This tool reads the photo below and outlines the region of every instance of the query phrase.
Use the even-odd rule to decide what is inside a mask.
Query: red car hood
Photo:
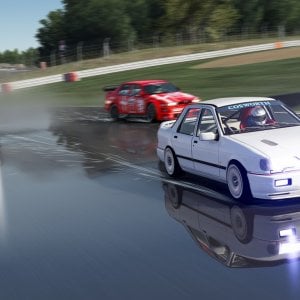
[[[157,94],[151,95],[151,98],[154,99],[167,102],[175,102],[178,104],[185,104],[190,103],[194,100],[198,99],[196,96],[189,94],[181,92],[176,92],[172,93],[167,93]]]

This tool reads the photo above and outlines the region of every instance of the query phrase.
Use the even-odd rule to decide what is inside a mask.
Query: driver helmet
[[[267,117],[266,112],[263,108],[259,106],[252,109],[251,114],[251,118],[252,122],[256,125],[264,125],[266,122]]]

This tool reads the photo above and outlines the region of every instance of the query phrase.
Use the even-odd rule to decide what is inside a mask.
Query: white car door
[[[182,120],[182,121],[177,128],[173,133],[171,138],[172,140],[172,145],[181,168],[187,171],[194,171],[194,163],[192,157],[192,148],[194,135],[196,131],[198,116],[200,112],[200,108],[191,108],[186,111],[185,115]]]
[[[220,144],[217,138],[215,139],[208,138],[208,139],[201,138],[201,133],[208,133],[215,134],[216,138],[218,135],[218,130],[217,123],[212,110],[209,108],[203,108],[200,116],[199,123],[197,128],[196,135],[192,139],[192,157],[194,162],[194,166],[195,170],[198,174],[214,178],[220,176],[219,153],[219,146]]]

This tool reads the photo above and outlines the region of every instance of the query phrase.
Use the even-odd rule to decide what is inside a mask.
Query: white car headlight
[[[267,159],[260,159],[260,169],[264,171],[270,171],[271,169],[271,165],[269,160]]]

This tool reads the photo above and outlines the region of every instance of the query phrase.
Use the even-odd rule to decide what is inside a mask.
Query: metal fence
[[[218,35],[212,38],[205,30],[196,30],[182,31],[172,35],[170,34],[167,35],[162,33],[150,36],[141,40],[136,40],[129,38],[122,41],[116,41],[110,38],[106,38],[101,41],[80,41],[75,44],[65,45],[64,51],[60,51],[58,47],[51,52],[50,55],[39,58],[41,62],[45,62],[49,66],[54,66],[66,63],[102,57],[107,57],[114,54],[152,48],[157,48],[196,45],[196,44],[205,46],[205,51],[216,50],[219,43],[224,43],[235,41],[260,40],[265,40],[269,38],[279,39],[281,40],[289,37],[298,35],[300,31],[295,31],[291,33],[286,33],[284,27],[280,26],[273,30],[262,29],[260,32],[252,32],[246,29],[233,31],[229,34],[225,32],[219,32]]]

